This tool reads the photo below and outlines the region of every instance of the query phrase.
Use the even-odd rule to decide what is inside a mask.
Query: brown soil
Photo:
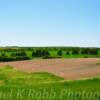
[[[85,78],[95,76],[100,76],[100,58],[82,58],[78,59],[40,59],[42,60],[38,59],[36,60],[20,61],[12,62],[0,63],[0,67],[1,66],[9,65],[15,67],[16,69],[28,72],[41,72],[39,71],[54,73],[52,74],[58,75],[65,78],[66,79],[74,79]]]

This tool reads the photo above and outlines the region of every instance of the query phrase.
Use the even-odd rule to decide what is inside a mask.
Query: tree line
[[[0,49],[0,60],[1,62],[8,61],[14,61],[23,60],[27,60],[38,57],[46,59],[49,58],[59,58],[63,57],[64,53],[67,55],[88,55],[86,56],[91,55],[96,55],[96,57],[99,53],[100,49],[98,48],[87,48],[71,47],[67,48],[63,47],[64,48],[60,47],[53,47],[49,48],[51,47],[47,47],[41,48],[42,47],[38,48],[31,48],[33,47],[29,48],[25,47],[27,48],[22,47],[24,48],[20,47],[22,48],[15,48],[17,49],[13,48],[14,49],[8,48],[4,48]],[[51,53],[52,51],[56,51],[57,55],[56,56],[52,56]],[[27,52],[31,52],[30,57]],[[10,55],[7,54],[10,53]]]
[[[27,56],[26,52],[17,52],[15,53],[11,53],[9,57],[6,53],[4,53],[0,54],[0,62],[3,62],[14,61],[27,60],[29,60],[31,58]]]

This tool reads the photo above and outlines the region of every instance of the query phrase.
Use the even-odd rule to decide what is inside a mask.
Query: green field
[[[0,100],[100,100],[100,81],[99,77],[97,78],[82,80],[75,80],[71,81],[65,80],[62,78],[54,75],[50,73],[45,72],[27,73],[19,71],[16,70],[9,66],[5,66],[0,68]]]

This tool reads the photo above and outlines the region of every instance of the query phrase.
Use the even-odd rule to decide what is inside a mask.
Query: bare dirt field
[[[54,74],[65,78],[66,79],[77,79],[90,77],[95,76],[100,76],[100,58],[79,58],[77,59],[40,59],[34,60],[22,61],[10,62],[0,63],[0,67],[1,66],[9,65],[19,70],[20,70],[27,72],[49,72]]]

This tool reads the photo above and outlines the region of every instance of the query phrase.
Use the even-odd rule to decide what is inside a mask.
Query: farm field
[[[76,80],[68,81],[61,77],[51,74],[52,73],[42,72],[28,73],[21,71],[19,71],[14,68],[9,66],[5,66],[0,68],[0,100],[100,100],[100,78],[93,78],[82,80]]]
[[[100,74],[100,58],[79,58],[75,59],[38,59],[30,60],[22,61],[10,62],[0,63],[0,67],[1,66],[9,65],[17,69],[18,70],[28,72],[28,73],[33,72],[49,72],[54,74],[58,76],[65,77],[63,78],[69,80],[76,79],[85,78],[95,76],[99,76]]]

